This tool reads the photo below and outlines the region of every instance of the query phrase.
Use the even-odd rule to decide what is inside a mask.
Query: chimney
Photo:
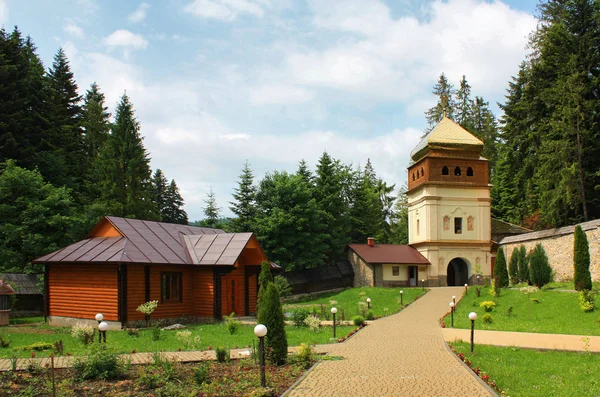
[[[370,247],[374,247],[375,245],[375,238],[373,237],[368,237],[367,242],[368,242],[368,246]]]

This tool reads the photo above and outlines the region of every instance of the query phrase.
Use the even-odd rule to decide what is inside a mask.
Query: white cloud
[[[131,50],[142,49],[147,48],[148,42],[142,35],[133,33],[127,30],[120,29],[115,31],[105,38],[104,39],[104,44],[110,49],[118,48],[122,49],[124,54],[127,59]]]
[[[71,35],[72,36],[79,38],[83,37],[84,33],[84,30],[72,21],[73,20],[67,19],[64,26],[63,27],[64,31]]]
[[[145,20],[147,13],[147,11],[150,7],[151,6],[147,3],[144,2],[139,5],[135,11],[128,15],[127,19],[132,23],[139,23]]]
[[[8,7],[5,0],[0,0],[0,25],[4,23],[8,20]]]
[[[306,102],[314,97],[314,94],[305,88],[291,85],[280,84],[276,85],[267,85],[256,87],[252,92],[250,96],[250,101],[254,104],[258,105],[275,104],[286,103],[286,104]]]
[[[186,6],[184,10],[187,12],[199,17],[206,18],[211,18],[221,20],[233,20],[240,14],[249,14],[254,16],[261,17],[264,15],[264,6],[269,4],[268,2],[257,0],[252,1],[248,0],[194,0]]]

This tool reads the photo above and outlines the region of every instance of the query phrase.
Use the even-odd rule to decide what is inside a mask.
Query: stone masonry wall
[[[374,279],[373,268],[369,265],[364,262],[354,251],[350,250],[348,252],[348,259],[352,266],[354,273],[354,287],[370,286],[374,286]]]
[[[538,243],[542,244],[547,255],[551,266],[555,272],[555,281],[568,281],[573,280],[574,275],[573,252],[574,241],[573,226],[564,228],[557,229],[559,232],[551,234],[546,231],[530,233],[503,239],[499,244],[504,250],[507,262],[507,265],[514,249],[524,245],[529,253]],[[593,281],[600,281],[600,228],[595,225],[596,221],[581,224],[586,234],[590,249],[590,270]],[[589,225],[593,222],[594,227],[590,228]]]

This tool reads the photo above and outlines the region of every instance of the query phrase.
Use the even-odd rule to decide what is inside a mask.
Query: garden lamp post
[[[454,316],[455,304],[454,302],[450,302],[449,305],[451,309],[451,326],[453,329],[454,325]]]
[[[336,307],[332,307],[331,310],[331,312],[333,316],[333,338],[336,338],[336,317],[337,309]]]
[[[480,277],[481,276],[477,275],[477,285],[480,285]]]
[[[366,299],[368,305],[368,309],[372,308],[371,307],[371,299],[369,298]]]
[[[464,284],[465,290],[465,294],[467,294],[468,290],[468,284],[466,283]]]
[[[471,352],[475,351],[474,350],[474,331],[475,321],[477,318],[477,313],[475,312],[470,312],[468,316],[471,321]]]
[[[108,328],[108,323],[104,321],[101,321],[98,326],[100,335],[101,335],[104,343],[106,343],[106,332]]]
[[[265,367],[264,342],[264,338],[268,331],[266,326],[262,324],[255,325],[254,331],[255,335],[259,338],[259,358],[260,370],[261,386],[266,388]]]
[[[454,295],[452,296],[452,300],[454,304],[455,306],[456,304],[456,296]]]
[[[403,304],[403,290],[400,290],[400,302],[402,307]]]
[[[424,290],[424,284],[425,280],[423,279],[421,279],[422,287],[423,292]]]
[[[95,315],[95,318],[98,323],[98,327],[102,321],[103,321],[104,317],[102,313],[99,313]],[[102,336],[100,331],[99,334],[99,341],[97,342],[101,343],[102,341],[101,336]]]

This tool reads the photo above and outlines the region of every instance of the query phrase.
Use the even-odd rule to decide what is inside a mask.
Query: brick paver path
[[[331,355],[342,356],[344,360],[334,361],[322,361],[287,395],[296,397],[301,396],[412,396],[491,396],[490,391],[465,367],[447,350],[438,321],[448,310],[448,303],[453,295],[462,296],[463,287],[449,287],[447,288],[434,288],[422,298],[398,314],[375,321],[343,344],[331,345],[327,348]]]

